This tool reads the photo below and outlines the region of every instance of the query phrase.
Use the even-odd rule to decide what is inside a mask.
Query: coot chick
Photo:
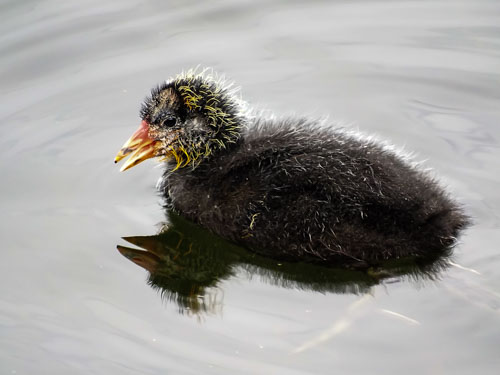
[[[298,260],[330,264],[374,264],[387,259],[408,256],[424,257],[442,252],[452,247],[460,230],[466,226],[468,221],[459,205],[426,173],[408,160],[382,144],[321,122],[304,118],[286,118],[278,119],[256,115],[249,111],[229,86],[205,73],[195,73],[191,71],[177,76],[156,87],[142,105],[140,127],[125,144],[116,157],[115,162],[132,153],[121,170],[127,169],[150,157],[160,157],[167,165],[159,186],[169,208],[215,233],[264,255],[285,260]]]

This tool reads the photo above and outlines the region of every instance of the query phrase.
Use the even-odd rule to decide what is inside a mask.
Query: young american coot
[[[131,153],[122,170],[127,169],[150,157],[159,157],[166,162],[166,170],[158,185],[169,208],[217,234],[262,254],[279,259],[312,261],[327,264],[372,264],[391,258],[434,255],[452,247],[461,228],[466,227],[467,219],[462,210],[429,175],[387,147],[317,121],[301,118],[273,119],[253,115],[225,84],[203,73],[198,74],[190,72],[181,74],[153,89],[141,108],[142,123],[116,156],[115,163]]]

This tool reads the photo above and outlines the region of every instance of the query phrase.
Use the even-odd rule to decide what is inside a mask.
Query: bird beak
[[[134,134],[132,135],[119,151],[115,158],[115,163],[116,163],[128,155],[132,154],[119,171],[124,171],[138,164],[147,159],[154,157],[160,142],[149,137],[149,124],[143,120],[141,124]]]

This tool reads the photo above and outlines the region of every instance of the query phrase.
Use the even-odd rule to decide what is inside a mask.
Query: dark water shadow
[[[206,230],[171,212],[167,212],[168,223],[164,223],[158,234],[149,236],[138,236],[122,237],[126,241],[140,248],[136,249],[119,245],[117,247],[121,254],[149,272],[148,284],[160,291],[162,298],[177,303],[180,312],[194,314],[206,312],[211,314],[222,310],[223,302],[223,291],[217,287],[220,282],[234,276],[242,271],[246,271],[250,276],[259,276],[262,280],[279,287],[300,289],[326,293],[347,293],[360,294],[369,292],[371,287],[389,279],[398,280],[404,277],[413,280],[435,280],[447,266],[451,248],[429,258],[408,258],[386,261],[378,266],[355,269],[336,268],[304,263],[281,262],[273,259],[262,257],[212,234]]]

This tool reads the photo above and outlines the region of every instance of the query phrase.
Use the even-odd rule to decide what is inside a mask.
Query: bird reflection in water
[[[263,257],[222,239],[181,217],[171,212],[167,212],[168,220],[157,235],[122,237],[126,241],[142,249],[139,249],[118,245],[118,249],[123,256],[145,269],[149,272],[148,284],[160,291],[162,297],[169,301],[176,302],[181,313],[197,314],[221,312],[223,304],[223,291],[217,286],[220,282],[243,272],[252,275],[260,275],[262,280],[281,287],[315,291],[325,293],[348,293],[361,294],[369,292],[371,287],[385,281],[395,281],[405,278],[413,280],[435,280],[448,265],[451,249],[446,249],[430,258],[419,258],[411,257],[388,260],[376,266],[361,265],[354,268],[337,268],[300,262],[292,263]]]

